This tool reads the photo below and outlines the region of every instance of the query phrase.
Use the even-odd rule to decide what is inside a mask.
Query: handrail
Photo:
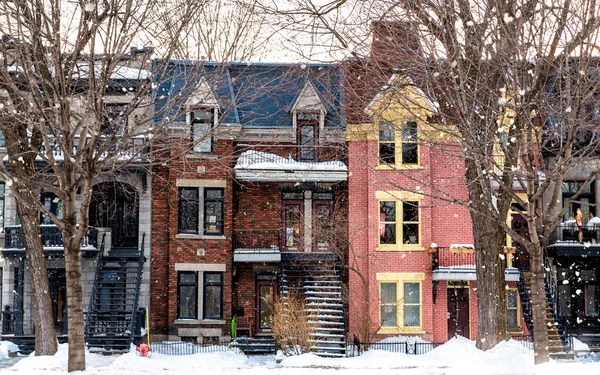
[[[135,322],[138,305],[142,275],[144,260],[145,233],[143,233],[142,236],[141,248],[139,250],[139,256],[137,274],[136,286],[135,291],[135,295],[133,301],[131,316],[129,327],[130,335],[133,335],[134,333]]]
[[[88,308],[88,312],[86,316],[86,325],[85,330],[86,334],[89,334],[91,314],[93,307],[93,302],[95,297],[97,286],[99,282],[98,277],[102,263],[104,254],[105,242],[106,233],[104,233],[102,239],[96,266],[96,270],[95,277],[91,293],[89,306]]]

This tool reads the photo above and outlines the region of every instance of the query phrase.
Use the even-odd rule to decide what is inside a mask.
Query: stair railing
[[[533,328],[531,302],[527,290],[526,286],[527,284],[522,270],[521,270],[519,279],[518,284],[518,288],[521,301],[522,309],[522,313],[527,313],[528,317],[525,319],[530,335],[533,341]]]
[[[98,288],[99,280],[100,270],[102,266],[103,259],[105,246],[105,241],[106,233],[103,233],[102,239],[96,266],[96,270],[95,277],[90,297],[90,301],[85,321],[85,327],[84,332],[85,330],[86,335],[89,335],[90,326],[90,322],[92,314],[91,313],[93,309],[95,296]]]
[[[136,313],[138,307],[138,303],[140,291],[141,283],[144,262],[145,234],[143,232],[142,237],[141,247],[139,253],[138,265],[135,292],[132,307],[131,317],[129,327],[130,336],[132,337],[134,328],[135,327]]]

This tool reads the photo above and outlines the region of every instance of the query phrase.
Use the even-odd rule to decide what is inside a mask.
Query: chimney
[[[371,27],[373,35],[373,40],[371,48],[371,60],[383,68],[407,69],[414,65],[415,59],[421,60],[423,55],[422,48],[419,40],[420,36],[417,27],[414,23],[403,21],[386,21],[380,20],[372,22]]]

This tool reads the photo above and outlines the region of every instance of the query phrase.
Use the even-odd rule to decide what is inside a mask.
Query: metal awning
[[[269,248],[263,248],[241,249],[235,249],[233,254],[234,256],[233,262],[281,262],[281,253],[278,247],[271,247]]]

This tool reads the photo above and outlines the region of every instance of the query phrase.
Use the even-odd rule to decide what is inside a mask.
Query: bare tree
[[[150,69],[157,77],[180,46],[189,46],[187,30],[210,20],[200,20],[199,15],[209,16],[222,3],[210,1],[152,1],[118,0],[99,3],[83,1],[72,3],[57,0],[39,1],[23,1],[0,2],[0,32],[3,36],[0,53],[0,127],[6,138],[8,162],[1,167],[2,174],[15,195],[26,241],[26,255],[32,276],[35,293],[36,354],[51,354],[56,351],[56,337],[53,328],[43,247],[39,239],[39,211],[47,216],[60,230],[63,239],[66,271],[69,338],[69,371],[85,370],[82,274],[80,249],[89,227],[89,209],[92,198],[92,185],[102,175],[110,175],[128,166],[148,167],[155,158],[148,152],[160,153],[169,147],[169,142],[159,142],[168,131],[169,118],[164,116],[154,125],[151,108],[153,91],[161,82],[154,82]],[[224,59],[243,56],[237,48],[255,25],[249,18],[232,19],[242,13],[231,13],[230,24],[239,24],[238,32],[230,38],[218,56]],[[62,215],[57,215],[39,202],[38,195],[41,190],[54,193],[62,203]],[[116,110],[111,106],[116,95],[127,103]],[[155,49],[129,50],[133,44],[150,45]],[[198,39],[209,38],[202,30],[191,36]],[[178,109],[182,103],[175,99],[169,104]],[[152,51],[158,59],[154,62],[150,60]],[[150,141],[159,146],[149,150]],[[184,147],[194,147],[192,142]]]
[[[506,337],[504,291],[504,269],[501,262],[505,233],[524,246],[531,256],[532,297],[536,363],[548,361],[543,249],[547,246],[552,232],[568,208],[560,206],[560,189],[565,178],[577,166],[588,168],[579,194],[597,177],[595,142],[586,143],[594,135],[593,100],[598,87],[597,71],[598,4],[594,1],[428,1],[382,1],[362,2],[334,1],[321,8],[309,0],[295,1],[285,12],[267,5],[269,11],[300,22],[288,22],[289,27],[309,33],[326,30],[337,40],[335,47],[361,59],[365,39],[364,29],[348,27],[358,18],[349,16],[358,5],[385,30],[375,38],[369,68],[390,76],[393,72],[410,78],[438,108],[437,115],[429,121],[436,131],[446,133],[462,146],[476,250],[479,315],[495,318],[479,320],[478,348],[489,349]],[[526,215],[529,226],[529,236],[521,236],[506,221],[512,201]],[[424,136],[422,141],[435,141]]]

